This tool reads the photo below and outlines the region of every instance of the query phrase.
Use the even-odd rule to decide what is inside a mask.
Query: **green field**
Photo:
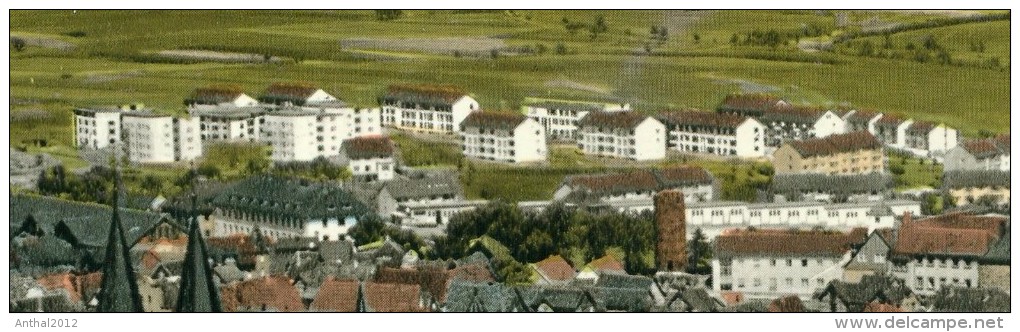
[[[405,11],[402,18],[380,22],[372,11],[11,11],[11,35],[36,41],[10,53],[11,145],[27,146],[42,141],[61,150],[71,145],[70,109],[78,105],[143,103],[161,112],[183,114],[183,100],[193,88],[213,83],[237,84],[256,96],[271,82],[286,80],[309,81],[355,105],[372,106],[386,85],[394,83],[450,83],[466,88],[488,109],[516,110],[525,97],[572,98],[620,98],[645,112],[685,107],[712,108],[729,92],[768,90],[794,101],[827,105],[850,104],[921,119],[944,122],[972,137],[982,129],[998,133],[1009,130],[1009,21],[971,23],[892,34],[890,38],[897,48],[929,34],[958,60],[1001,57],[1000,67],[955,66],[858,55],[842,51],[809,53],[799,50],[791,36],[810,27],[821,40],[848,28],[836,27],[836,13],[829,11],[495,11],[473,12],[441,11]],[[577,159],[570,150],[553,150],[553,166],[561,166],[545,173],[530,175],[492,171],[483,177],[501,183],[530,184],[516,193],[492,188],[485,196],[528,198],[549,196],[548,184],[575,170],[601,166],[596,162]],[[280,63],[229,63],[155,56],[161,50],[206,50],[248,53],[286,58]],[[456,165],[459,151],[396,139],[405,145],[409,165]],[[914,23],[945,16],[941,13],[864,12],[849,15],[854,22],[868,21]],[[756,30],[778,32],[788,39],[775,47],[729,43],[733,35],[747,36]],[[469,38],[463,53],[431,45],[453,38]],[[474,42],[501,45],[495,56],[471,48]],[[606,30],[593,37],[589,29],[603,16]],[[668,29],[667,38],[652,38],[651,27]],[[469,196],[482,196],[481,183],[467,186]],[[983,52],[971,52],[971,40],[984,42]],[[385,44],[410,41],[412,48],[392,48]],[[882,40],[880,35],[851,41]],[[61,159],[74,159],[73,155],[62,153]],[[352,47],[348,40],[364,41]],[[54,48],[53,43],[72,47]]]

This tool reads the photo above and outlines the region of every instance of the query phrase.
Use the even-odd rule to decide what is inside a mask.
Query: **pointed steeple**
[[[129,246],[125,238],[119,214],[119,200],[120,174],[114,166],[115,186],[112,203],[112,219],[106,247],[101,288],[97,296],[97,312],[143,312],[142,303],[129,253]]]
[[[197,197],[193,192],[191,196],[192,202],[192,217],[189,224],[187,252],[184,260],[180,286],[176,308],[176,312],[222,312],[221,303],[218,290],[213,279],[213,271],[209,261],[207,249],[199,227],[197,207]]]

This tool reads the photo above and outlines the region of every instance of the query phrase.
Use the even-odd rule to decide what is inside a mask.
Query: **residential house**
[[[528,264],[532,271],[532,280],[535,284],[550,285],[563,285],[572,281],[576,275],[577,271],[562,257],[558,255],[553,255],[545,259],[536,263]]]
[[[901,149],[906,146],[906,131],[913,123],[913,119],[904,119],[898,116],[890,114],[883,114],[874,124],[872,134],[884,145],[894,148]]]
[[[428,307],[425,305],[420,286],[416,284],[394,283],[382,283],[371,281],[362,282],[362,292],[363,306],[359,312],[425,312],[429,311]]]
[[[581,269],[576,276],[575,279],[579,281],[589,282],[593,284],[597,282],[598,278],[601,274],[627,274],[623,265],[617,258],[610,255],[606,255],[590,262]]]
[[[777,107],[790,106],[788,102],[772,95],[761,93],[751,93],[749,94],[733,94],[727,95],[717,108],[716,111],[722,114],[732,114],[747,117],[761,117],[769,108]]]
[[[196,88],[189,97],[184,100],[184,105],[192,109],[213,108],[220,105],[236,107],[241,107],[256,106],[259,101],[244,93],[242,88],[238,86],[228,85],[211,85],[206,87]]]
[[[979,272],[980,261],[996,241],[1003,236],[1007,219],[1003,217],[983,216],[976,216],[959,213],[954,213],[915,220],[908,214],[904,216],[893,249],[890,254],[893,276],[906,280],[913,292],[925,296],[935,294],[941,287],[977,287],[982,285]]]
[[[630,112],[592,112],[579,121],[579,138],[578,145],[582,152],[587,155],[643,161],[661,159],[665,158],[666,142],[666,127],[658,120],[653,117]]]
[[[684,153],[706,154],[722,156],[751,157],[761,157],[765,155],[764,138],[764,126],[753,118],[729,114],[722,114],[696,110],[662,113],[656,117],[667,127],[667,147]]]
[[[470,113],[462,122],[460,131],[462,152],[466,157],[493,161],[515,163],[544,161],[548,158],[545,130],[538,122],[523,115],[514,113],[486,112],[479,111]]]
[[[202,155],[202,142],[200,138],[199,119],[191,117],[183,118],[141,111],[122,114],[122,133],[127,147],[126,155],[130,161],[138,163],[167,163],[193,160]]]
[[[958,145],[959,139],[958,131],[943,124],[926,121],[914,121],[905,131],[905,144],[903,148],[907,151],[919,156],[941,160],[945,153]]]
[[[344,156],[348,162],[348,167],[355,178],[371,180],[386,181],[392,180],[395,176],[396,164],[394,157],[394,150],[392,141],[388,137],[382,136],[367,136],[345,140],[343,144]]]
[[[1010,206],[1010,172],[997,170],[979,170],[977,171],[952,171],[943,173],[943,192],[947,193],[954,201],[955,206],[961,206],[978,203],[983,204],[992,204],[1000,206]]]
[[[224,312],[298,312],[305,311],[305,307],[297,290],[292,283],[290,278],[283,276],[265,276],[241,282],[236,285],[221,287],[221,298]]]
[[[896,233],[895,229],[891,228],[881,228],[871,232],[865,241],[853,254],[850,261],[843,266],[844,274],[842,280],[851,283],[857,283],[866,277],[875,276],[885,276],[889,275],[891,264],[889,260],[889,253],[895,245]]]
[[[382,109],[382,125],[401,129],[425,132],[453,133],[461,130],[461,123],[470,113],[480,110],[479,103],[459,87],[448,85],[429,85],[397,84],[388,86],[386,93],[379,99]]]
[[[831,280],[839,279],[843,276],[842,267],[849,259],[852,246],[865,241],[866,229],[858,228],[848,232],[814,231],[803,231],[776,229],[761,229],[733,230],[722,234],[715,239],[715,255],[712,260],[713,290],[716,294],[730,290],[740,292],[749,298],[774,298],[781,295],[791,294],[808,299],[819,289],[826,287]]]
[[[844,133],[846,128],[844,120],[835,111],[809,106],[781,104],[766,109],[762,115],[756,118],[765,128],[764,143],[765,148],[771,151],[786,143],[814,138],[823,138],[831,135]]]
[[[651,200],[655,193],[662,190],[678,190],[684,192],[686,203],[714,200],[718,192],[716,179],[705,169],[694,166],[679,166],[660,169],[640,170],[626,172],[591,175],[576,175],[566,177],[554,194],[553,199],[595,204],[607,204],[620,210],[642,211],[651,209]],[[632,208],[625,208],[627,202],[640,202]]]
[[[406,225],[433,226],[447,223],[452,216],[461,212],[473,210],[485,204],[485,201],[471,200],[465,200],[462,191],[458,177],[452,172],[428,172],[430,173],[413,174],[408,177],[398,177],[382,185],[380,189],[370,190],[368,196],[374,197],[367,200],[374,205],[378,215],[388,218],[393,218]]]
[[[845,123],[845,132],[866,131],[875,134],[877,137],[876,130],[876,123],[883,117],[882,113],[872,110],[863,110],[860,109],[856,110],[851,110],[842,116]]]
[[[776,174],[799,173],[815,173],[835,175],[881,173],[885,171],[886,161],[882,145],[874,136],[866,132],[855,132],[844,134],[838,134],[823,138],[816,138],[786,143],[780,148],[774,152],[772,158]]]
[[[839,280],[834,280],[822,290],[815,294],[814,299],[828,303],[825,311],[832,312],[865,312],[869,305],[879,304],[890,305],[898,309],[909,312],[922,310],[919,300],[906,284],[904,280],[882,275],[868,275],[855,282],[850,282]]]
[[[218,223],[216,233],[218,237],[241,233],[246,234],[252,232],[257,226],[264,234],[273,238],[296,237],[311,237],[325,240],[342,238],[350,227],[369,215],[371,211],[354,198],[350,192],[325,183],[314,183],[303,180],[269,175],[251,177],[239,182],[223,192],[212,202],[216,209],[214,215]]]
[[[314,312],[358,312],[359,306],[361,299],[361,285],[358,280],[346,279],[339,279],[335,277],[329,277],[321,285],[315,299],[311,303],[308,310]]]
[[[579,122],[591,112],[624,112],[632,110],[628,104],[574,101],[566,101],[538,99],[527,103],[522,107],[522,111],[527,117],[536,121],[543,127],[548,139],[559,141],[574,141],[578,139]]]
[[[894,182],[892,175],[881,173],[835,175],[812,173],[786,173],[773,176],[768,192],[770,198],[775,202],[790,201],[846,202],[879,201],[891,196]]]
[[[1006,134],[992,138],[978,139],[964,141],[956,147],[950,149],[946,153],[943,163],[943,170],[946,172],[957,171],[990,170],[1010,171],[1010,135]]]
[[[115,107],[101,107],[75,108],[73,112],[75,120],[75,126],[74,141],[77,148],[95,150],[103,149],[111,145],[115,145],[122,141],[121,128],[121,115],[127,112],[147,110],[142,104],[135,104]]]

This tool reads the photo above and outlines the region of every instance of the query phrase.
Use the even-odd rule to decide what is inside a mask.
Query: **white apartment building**
[[[918,156],[934,158],[940,161],[947,151],[957,146],[960,138],[957,130],[948,127],[943,124],[938,124],[926,121],[914,121],[905,131],[905,144],[903,148],[907,151]]]
[[[661,122],[650,116],[642,115],[631,112],[591,112],[580,121],[579,137],[578,146],[586,155],[637,160],[653,160],[665,158],[666,144],[666,127]]]
[[[845,233],[806,231],[795,231],[772,229],[732,231],[715,238],[715,256],[712,261],[713,281],[713,290],[717,295],[724,291],[740,292],[748,299],[774,299],[781,296],[795,295],[807,301],[817,291],[827,286],[830,281],[842,279],[843,267],[850,259],[851,246],[865,241],[868,232],[861,228]]]
[[[261,137],[261,128],[265,121],[264,116],[272,109],[262,106],[251,106],[237,107],[232,105],[223,104],[219,105],[195,108],[189,108],[190,116],[199,120],[200,137],[203,141],[258,142]]]
[[[121,141],[121,114],[126,112],[135,111],[143,111],[144,105],[127,105],[119,107],[105,107],[77,108],[73,110],[75,118],[75,135],[74,140],[77,148],[97,150],[116,144]]]
[[[159,115],[148,112],[131,112],[123,114],[122,127],[124,134],[128,159],[133,162],[140,163],[166,163],[193,160],[202,155],[202,145],[199,133],[199,122],[197,118],[179,118],[167,115]]]
[[[382,124],[386,126],[413,131],[442,133],[453,133],[460,130],[462,121],[472,112],[480,110],[478,102],[461,89],[457,87],[446,85],[416,85],[402,84],[389,86],[386,93],[380,98]]]
[[[317,129],[316,122],[316,116],[315,112],[294,109],[275,111],[264,116],[265,122],[262,126],[262,141],[266,143],[272,148],[271,159],[275,162],[310,161],[318,157],[339,154],[341,141],[337,140],[326,141]]]
[[[703,111],[682,111],[659,114],[658,119],[664,123],[667,129],[667,146],[680,152],[751,158],[765,156],[764,135],[765,127],[755,119],[732,114],[714,113]]]
[[[846,127],[844,132],[867,131],[875,135],[876,131],[876,124],[883,116],[883,114],[879,112],[871,110],[849,110],[842,118]]]
[[[388,181],[394,178],[396,166],[394,158],[394,153],[393,144],[389,138],[382,136],[370,136],[350,139],[343,142],[344,155],[348,162],[348,166],[355,178],[370,180]]]
[[[883,114],[874,124],[872,134],[876,136],[883,144],[890,147],[902,149],[906,144],[906,129],[912,125],[914,121],[910,119],[905,120],[897,116],[889,114]]]
[[[767,110],[757,119],[765,128],[765,147],[771,151],[781,146],[784,142],[814,138],[822,138],[835,134],[845,133],[846,124],[842,117],[833,111],[808,106],[792,105],[782,103]]]
[[[572,101],[547,100],[537,99],[532,102],[527,103],[522,108],[525,115],[541,124],[544,128],[548,138],[552,140],[569,141],[574,141],[578,138],[577,133],[580,120],[592,112],[622,112],[631,110],[630,105],[626,104]]]
[[[486,112],[472,112],[462,123],[460,133],[461,137],[463,154],[467,157],[494,161],[515,163],[544,161],[548,158],[545,130],[537,121],[516,113]]]

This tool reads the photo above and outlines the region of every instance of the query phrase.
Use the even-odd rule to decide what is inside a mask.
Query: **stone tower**
[[[687,265],[686,244],[686,224],[684,194],[676,190],[665,190],[657,193],[654,199],[656,230],[657,230],[656,259],[657,270],[661,272],[684,271]]]

